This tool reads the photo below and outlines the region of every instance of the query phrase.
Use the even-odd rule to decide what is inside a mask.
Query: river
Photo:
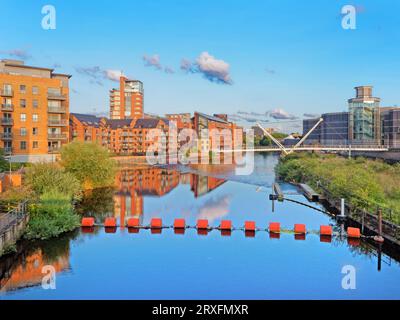
[[[275,238],[264,231],[246,235],[241,229],[226,235],[215,229],[205,234],[198,234],[197,229],[188,229],[182,234],[164,228],[161,233],[144,230],[137,232],[122,228],[108,232],[98,226],[91,234],[79,229],[54,240],[19,244],[17,254],[0,259],[0,299],[400,299],[400,262],[366,241],[349,241],[345,238],[335,237],[326,242],[314,233],[301,237],[286,232]],[[98,223],[113,215],[120,224],[130,217],[139,217],[145,226],[154,217],[161,217],[165,225],[172,225],[175,218],[185,218],[189,225],[195,225],[197,219],[208,219],[211,226],[218,226],[221,219],[230,219],[234,227],[242,227],[246,220],[254,220],[259,228],[267,228],[269,222],[280,222],[283,228],[292,229],[295,223],[305,223],[308,230],[318,231],[320,225],[332,224],[336,231],[342,229],[331,216],[297,204],[285,201],[272,204],[268,197],[275,179],[274,167],[278,160],[278,156],[257,154],[255,158],[255,171],[249,176],[237,176],[233,167],[212,167],[192,168],[182,167],[168,168],[122,167],[116,177],[117,188],[95,190],[87,194],[78,210],[88,216],[95,216]],[[43,289],[42,284],[44,265],[55,269],[55,289]],[[289,198],[309,203],[294,186],[283,184],[282,188]],[[355,272],[354,289],[344,289],[342,284],[349,268]]]

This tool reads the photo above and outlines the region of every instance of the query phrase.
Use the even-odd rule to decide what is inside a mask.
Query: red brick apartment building
[[[24,162],[47,161],[52,160],[63,144],[68,143],[69,133],[69,83],[70,75],[55,73],[53,69],[25,65],[23,61],[15,60],[0,60],[0,97],[1,101],[0,132],[0,148],[16,162]]]
[[[132,119],[143,118],[144,114],[144,96],[143,83],[138,80],[131,80],[121,75],[120,80],[120,88],[110,90],[110,119]]]

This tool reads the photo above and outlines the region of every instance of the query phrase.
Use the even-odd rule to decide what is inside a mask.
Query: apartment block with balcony
[[[134,119],[143,118],[144,114],[144,96],[143,83],[138,80],[131,80],[121,75],[120,80],[120,89],[113,88],[115,89],[110,90],[110,119],[120,120],[125,119]]]
[[[69,83],[70,75],[55,73],[53,69],[25,65],[23,61],[13,60],[0,60],[0,97],[1,101],[0,132],[0,148],[3,148],[5,153],[10,156],[13,162],[32,162],[53,160],[55,155],[59,152],[62,145],[68,142],[69,132]]]

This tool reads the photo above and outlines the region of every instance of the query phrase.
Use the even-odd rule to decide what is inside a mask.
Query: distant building
[[[348,138],[351,144],[373,144],[377,143],[380,144],[381,140],[381,131],[380,108],[380,98],[374,97],[372,95],[372,86],[359,86],[355,87],[356,93],[356,97],[348,100],[349,106],[349,133]]]
[[[262,138],[265,134],[263,130],[258,126],[252,126],[251,128],[254,132],[254,136],[258,138]],[[265,128],[265,130],[271,134],[276,131],[273,129],[275,128]]]
[[[321,117],[325,121],[321,122],[308,137],[305,142],[305,144],[312,144],[335,145],[343,145],[348,143],[348,130],[349,124],[348,119],[349,115],[348,112],[339,112],[335,113],[330,113],[322,114]],[[303,120],[303,136],[307,134],[315,125],[321,118],[317,118],[315,119],[307,119]]]
[[[110,119],[132,119],[143,118],[144,112],[144,96],[143,83],[138,80],[131,80],[121,75],[120,80],[120,88],[110,90]]]
[[[382,144],[391,148],[396,149],[400,149],[400,107],[390,107],[388,108],[381,108]]]

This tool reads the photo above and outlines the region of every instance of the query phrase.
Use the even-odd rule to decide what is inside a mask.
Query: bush
[[[54,192],[47,192],[41,195],[38,203],[30,206],[30,219],[26,230],[24,236],[27,239],[42,239],[42,240],[57,236],[65,232],[70,231],[79,226],[80,217],[74,212],[70,197],[62,193],[52,191]]]
[[[64,146],[61,151],[61,162],[66,171],[74,175],[81,183],[85,189],[89,189],[109,186],[113,184],[116,167],[115,161],[110,158],[110,154],[106,149],[95,143],[83,142],[78,142],[76,141]]]
[[[81,191],[81,183],[70,173],[56,164],[46,163],[37,163],[27,168],[25,178],[26,183],[38,196],[50,192],[58,192],[72,199],[76,199],[80,197]]]
[[[399,166],[393,166],[378,160],[369,160],[361,157],[354,160],[350,160],[332,155],[300,154],[293,154],[281,160],[276,168],[278,177],[289,182],[304,182],[319,190],[319,182],[329,191],[331,197],[335,199],[344,198],[354,207],[360,209],[375,212],[377,207],[383,208],[386,218],[391,209],[392,214],[392,222],[400,223],[400,191],[399,187],[400,175]]]

